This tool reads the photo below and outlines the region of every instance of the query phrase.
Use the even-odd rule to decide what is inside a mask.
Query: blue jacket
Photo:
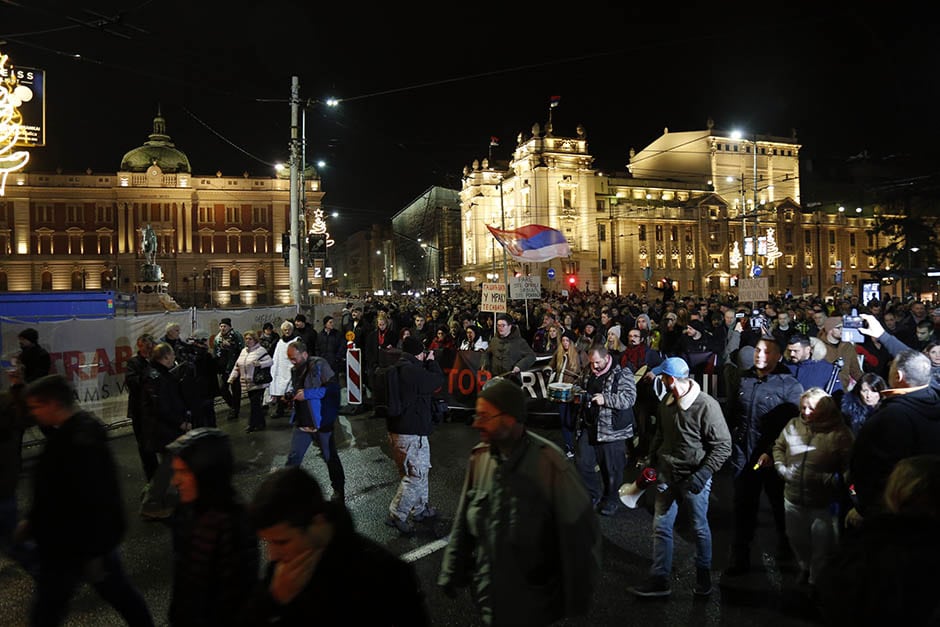
[[[825,389],[834,368],[833,363],[823,360],[811,360],[813,359],[795,363],[788,363],[787,367],[800,383],[805,390],[814,387],[819,387]],[[829,392],[831,395],[843,390],[840,379],[837,376],[833,389]]]
[[[293,390],[303,389],[305,403],[295,403],[290,423],[298,427],[313,427],[322,431],[331,431],[338,415],[339,405],[339,387],[335,380],[335,374],[327,361],[320,357],[309,357],[307,362],[300,366],[294,366],[292,373]]]

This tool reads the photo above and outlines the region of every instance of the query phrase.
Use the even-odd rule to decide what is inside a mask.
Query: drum
[[[573,385],[569,383],[555,382],[548,385],[549,397],[550,401],[568,403],[572,401],[572,391]]]

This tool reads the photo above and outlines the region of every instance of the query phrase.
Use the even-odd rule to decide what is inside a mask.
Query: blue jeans
[[[316,441],[326,464],[332,488],[336,491],[344,492],[345,484],[345,476],[343,467],[338,454],[332,431],[320,431],[309,433],[295,427],[291,437],[290,447],[285,466],[300,466],[307,451],[312,442]]]
[[[667,489],[663,492],[657,492],[655,499],[655,512],[653,522],[653,563],[650,571],[652,576],[661,577],[669,577],[671,573],[674,547],[673,531],[680,501],[684,507],[690,507],[693,528],[696,540],[696,551],[695,564],[697,568],[710,569],[712,558],[712,537],[707,517],[710,491],[713,479],[709,478],[700,494],[692,494],[684,490]]]
[[[561,427],[561,431],[565,452],[574,452],[575,448],[575,433],[577,413],[572,407],[571,403],[558,403],[558,410]]]
[[[150,627],[154,625],[150,612],[143,597],[124,572],[117,548],[106,554],[86,562],[65,562],[41,560],[30,624],[34,626],[60,625],[67,614],[69,601],[82,581],[87,581],[105,601],[111,605],[128,625]]]

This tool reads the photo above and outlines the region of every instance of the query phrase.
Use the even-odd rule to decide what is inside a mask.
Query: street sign
[[[525,276],[521,277],[514,277],[510,279],[510,298],[515,299],[537,299],[541,298],[541,291],[540,278],[536,276]]]
[[[738,302],[751,302],[764,301],[768,299],[769,287],[769,279],[765,277],[758,278],[740,278],[739,285]]]
[[[480,311],[498,313],[507,313],[506,285],[502,283],[482,283],[481,286],[482,297]]]
[[[548,280],[549,279],[554,279],[556,274],[555,269],[551,267],[549,267],[546,272]]]

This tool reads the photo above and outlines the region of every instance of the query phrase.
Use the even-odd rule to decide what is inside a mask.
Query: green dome
[[[124,155],[121,162],[120,171],[127,172],[146,172],[149,167],[156,165],[165,173],[191,173],[191,167],[187,156],[181,151],[177,149],[165,131],[165,121],[159,111],[154,119],[153,133],[149,135],[148,141],[141,146],[131,150]]]

